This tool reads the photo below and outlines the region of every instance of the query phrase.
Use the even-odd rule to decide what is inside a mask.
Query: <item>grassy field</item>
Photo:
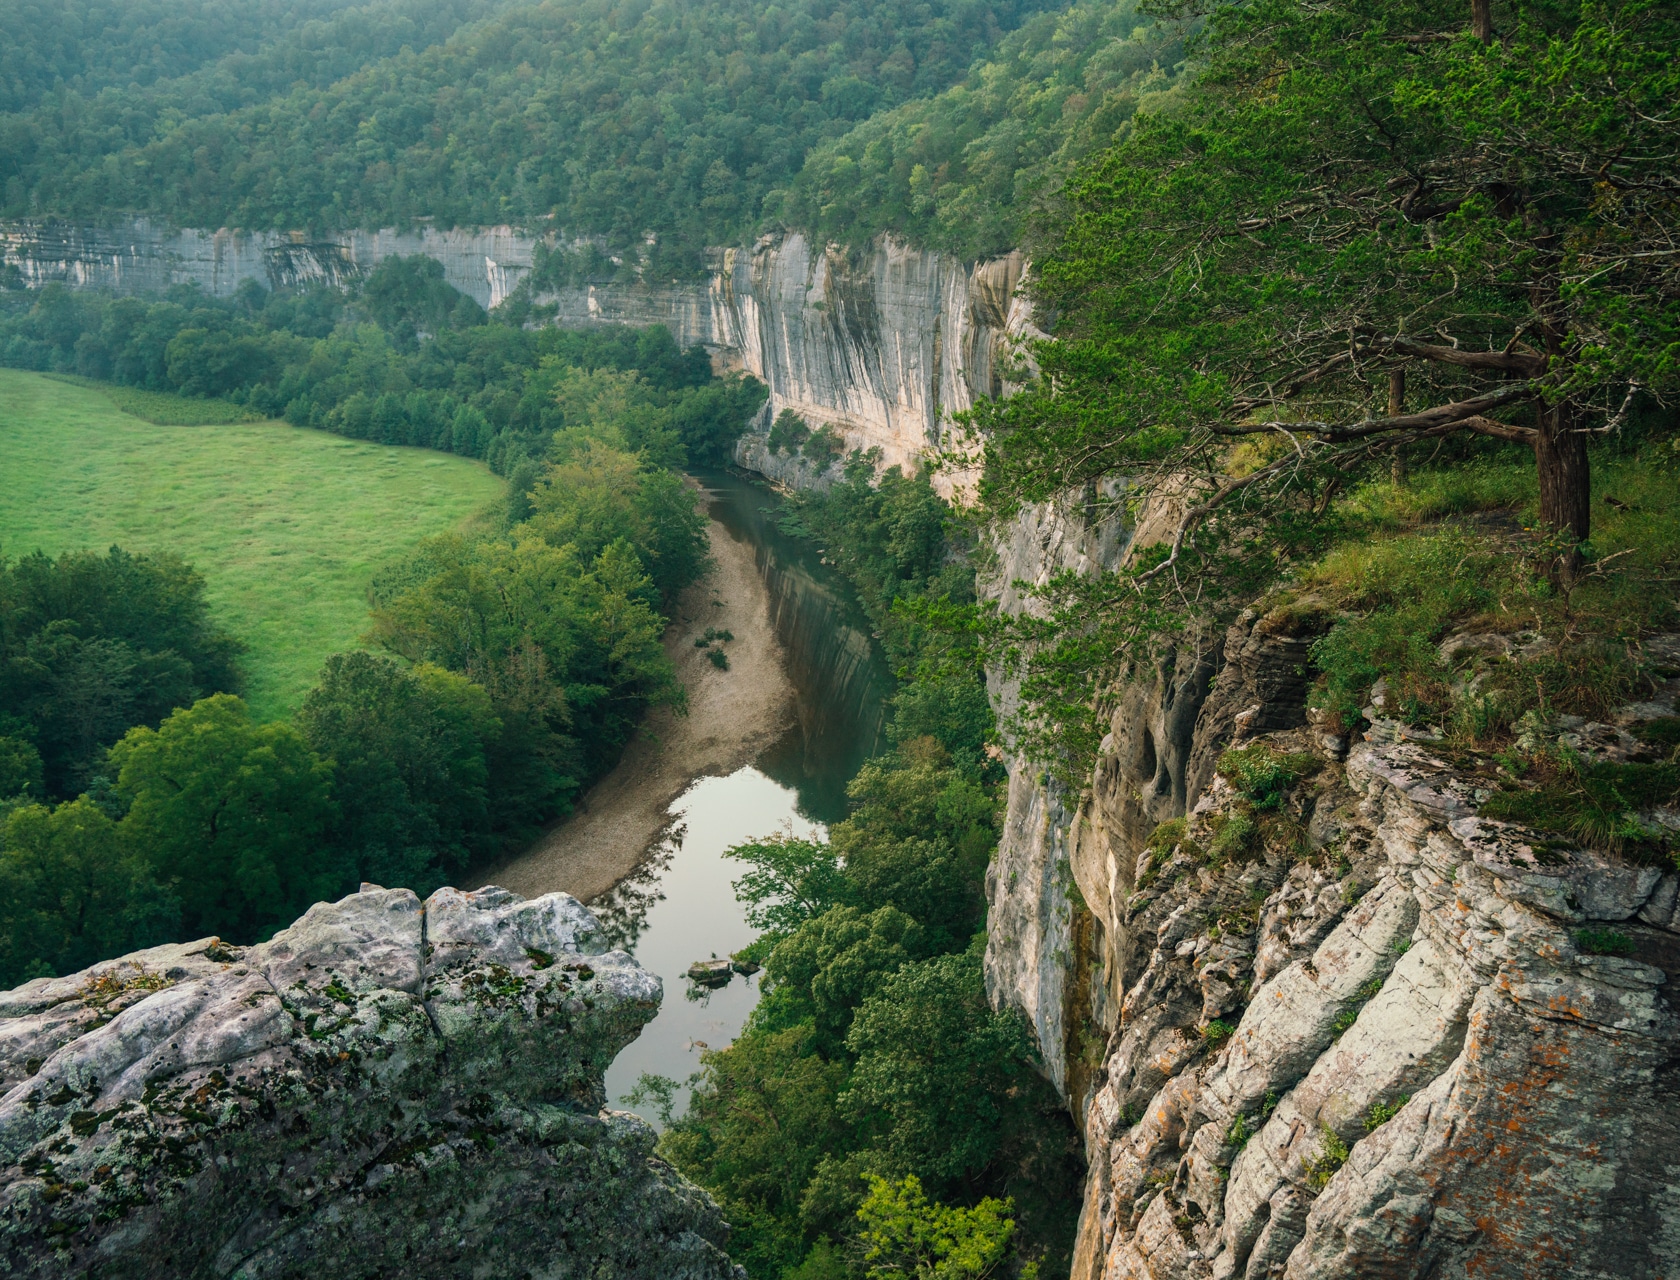
[[[210,427],[155,426],[119,411],[101,390],[0,368],[0,554],[121,546],[132,551],[174,551],[195,565],[207,580],[207,594],[219,619],[251,647],[246,659],[249,698],[257,715],[272,719],[295,708],[328,654],[353,646],[367,624],[366,587],[376,569],[427,535],[454,527],[499,497],[503,484],[481,464],[429,451],[368,444],[274,422]]]

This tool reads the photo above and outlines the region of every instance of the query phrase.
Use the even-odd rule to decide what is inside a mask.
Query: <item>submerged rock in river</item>
[[[637,1117],[602,1110],[604,1069],[659,1008],[661,983],[622,951],[609,951],[592,915],[565,893],[527,901],[500,889],[438,891],[423,904],[412,892],[365,886],[360,894],[316,907],[268,943],[243,949],[211,939],[135,953],[67,977],[36,980],[0,997],[0,1250],[9,1276],[196,1277],[567,1275],[733,1280],[741,1274],[722,1251],[728,1229],[713,1201],[652,1155],[654,1132]]]

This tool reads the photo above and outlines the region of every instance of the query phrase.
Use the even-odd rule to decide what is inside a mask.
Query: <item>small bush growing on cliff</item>
[[[1256,742],[1249,747],[1225,751],[1218,762],[1218,771],[1229,779],[1257,811],[1281,810],[1288,789],[1318,769],[1322,763],[1316,756],[1303,753],[1282,753],[1266,742]]]
[[[1374,1101],[1368,1109],[1363,1122],[1367,1132],[1373,1132],[1394,1117],[1410,1100],[1410,1094],[1401,1094],[1389,1103]]]
[[[773,423],[767,442],[770,452],[780,455],[798,452],[812,432],[802,416],[790,409],[783,409]]]
[[[1574,939],[1578,950],[1593,955],[1628,955],[1635,949],[1633,941],[1627,935],[1612,929],[1583,929],[1575,932]]]
[[[1202,1032],[1202,1038],[1210,1051],[1216,1051],[1224,1045],[1236,1031],[1235,1027],[1219,1019],[1214,1019],[1209,1022]]]
[[[1303,1168],[1307,1176],[1307,1185],[1315,1192],[1323,1189],[1335,1172],[1344,1165],[1349,1155],[1349,1148],[1337,1133],[1324,1125],[1320,1132],[1321,1144],[1319,1156],[1303,1163]]]
[[[819,472],[827,469],[844,451],[844,440],[831,428],[826,426],[814,432],[805,443],[801,451],[804,457],[814,465]]]

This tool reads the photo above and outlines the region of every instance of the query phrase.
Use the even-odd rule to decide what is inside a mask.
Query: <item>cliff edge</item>
[[[318,905],[268,943],[241,949],[213,939],[137,952],[66,977],[35,980],[0,997],[0,1250],[8,1276],[198,1277],[568,1275],[734,1280],[742,1274],[721,1251],[728,1232],[714,1203],[652,1155],[654,1132],[637,1117],[602,1110],[604,1069],[658,1009],[661,983],[622,951],[609,951],[592,915],[565,893],[526,901],[502,889],[440,890],[423,903],[410,891],[365,886],[358,895]]]
[[[1019,1007],[1033,1020],[1046,1068],[1084,1130],[1088,1175],[1073,1280],[1183,1280],[1574,1276],[1655,1279],[1680,1275],[1680,1059],[1673,979],[1680,974],[1680,872],[1635,840],[1622,854],[1483,814],[1523,766],[1399,720],[1379,681],[1352,736],[1307,709],[1312,647],[1334,612],[1306,596],[1181,640],[1121,682],[1088,789],[1077,795],[1020,759],[1012,763],[1008,815],[989,881],[987,984],[995,1004]],[[1640,637],[1646,697],[1600,717],[1536,716],[1515,751],[1598,767],[1661,764],[1680,716],[1680,634]],[[1033,607],[1015,588],[1062,571],[1111,571],[1145,534],[1089,524],[1073,500],[1025,510],[1000,533],[991,593],[1008,610]],[[1472,688],[1492,666],[1546,642],[1481,621],[1438,645],[1452,678]],[[1680,831],[1680,810],[1671,804],[1623,816],[1648,833]],[[1014,707],[1014,686],[998,679],[993,696],[1005,714]]]

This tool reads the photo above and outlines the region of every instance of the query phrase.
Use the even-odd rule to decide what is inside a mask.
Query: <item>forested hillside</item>
[[[945,88],[1037,6],[1024,0],[977,0],[963,4],[813,3],[787,9],[731,0],[692,6],[591,3],[525,5],[476,23],[472,9],[417,10],[405,30],[376,11],[349,10],[329,24],[299,24],[250,53],[230,54],[180,78],[98,92],[95,73],[85,73],[86,92],[65,86],[38,107],[0,119],[0,180],[6,216],[157,214],[180,225],[297,228],[403,225],[424,217],[444,225],[533,222],[627,246],[655,236],[648,268],[659,277],[693,272],[703,247],[745,235],[776,206],[807,151],[876,111]],[[300,76],[298,63],[320,50],[321,63]],[[19,107],[31,96],[20,80]]]

